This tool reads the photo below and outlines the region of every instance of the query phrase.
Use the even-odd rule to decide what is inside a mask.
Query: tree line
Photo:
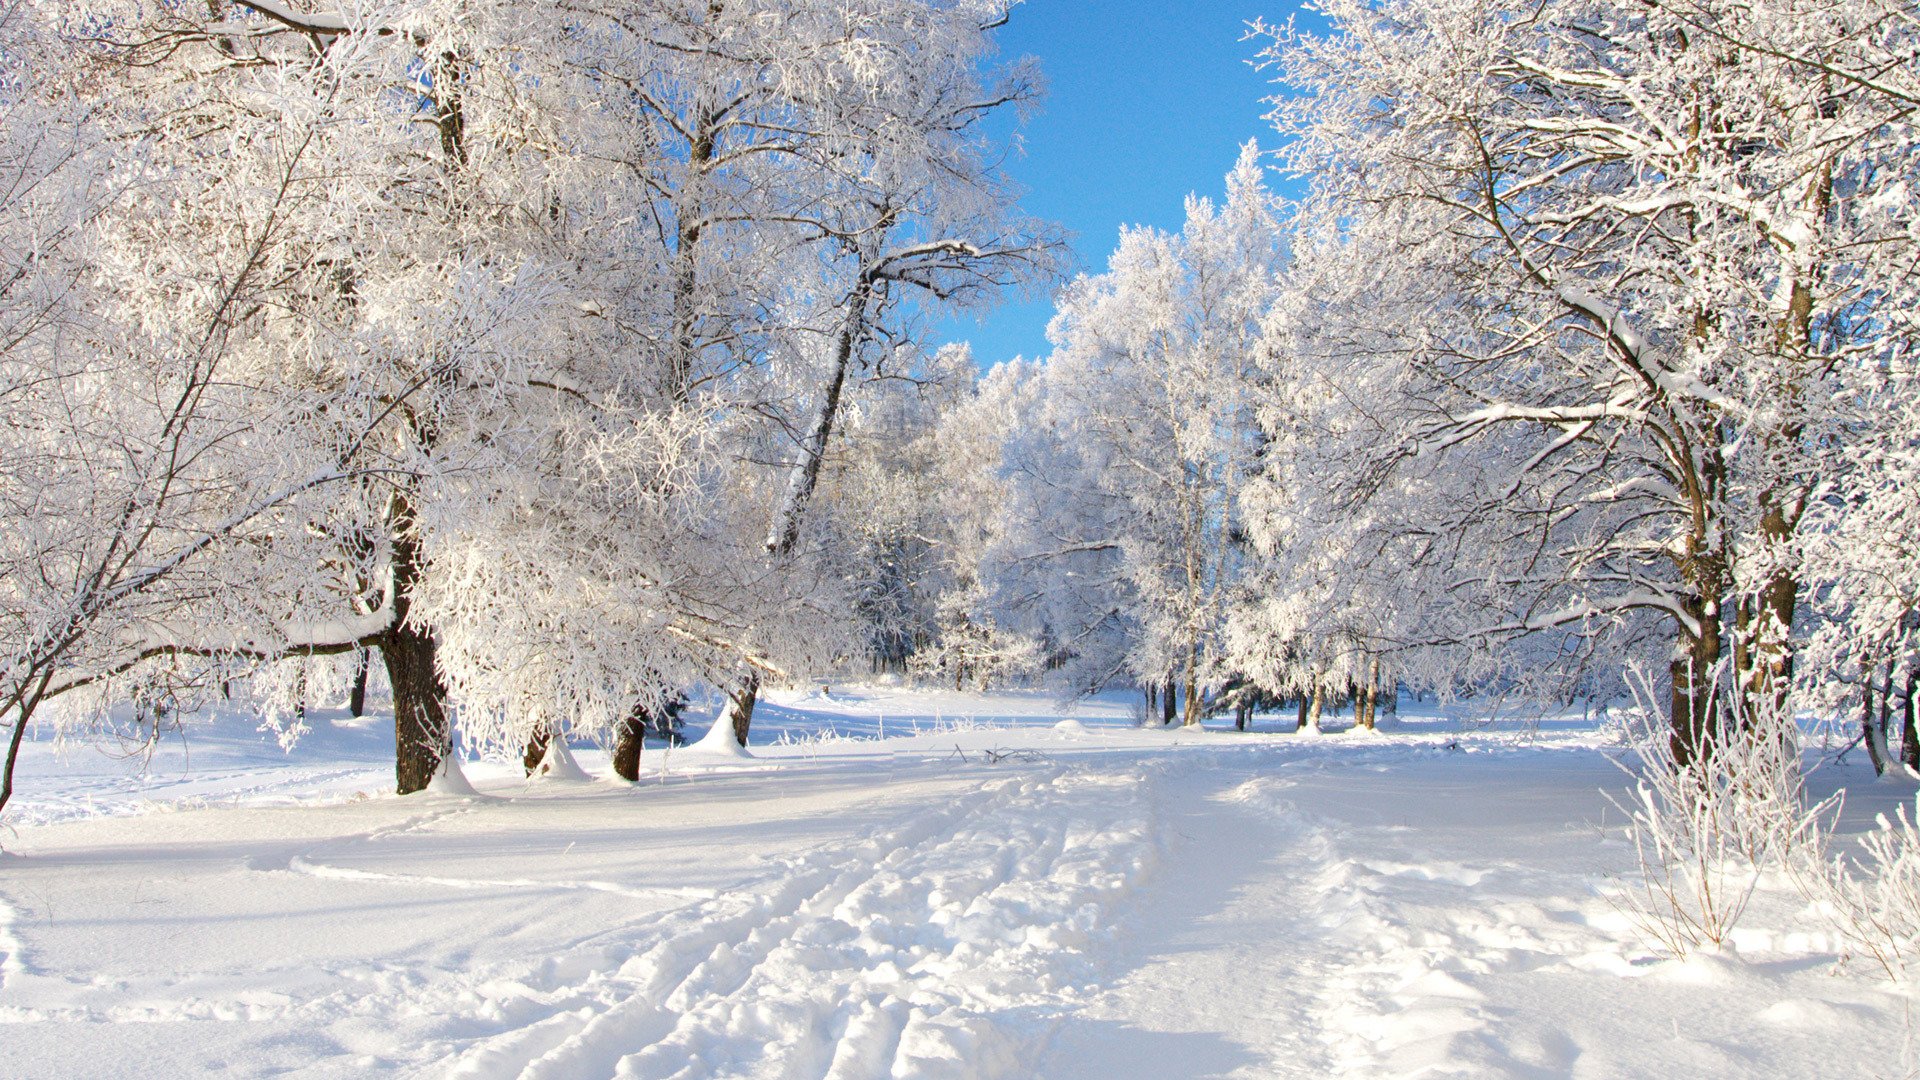
[[[1063,291],[1046,362],[1003,365],[948,422],[952,441],[975,440],[989,512],[961,559],[965,601],[947,612],[946,669],[1051,668],[1085,690],[1123,682],[1180,694],[1185,722],[1250,693],[1299,699],[1301,727],[1333,696],[1365,697],[1401,684],[1562,702],[1615,699],[1635,683],[1660,695],[1673,759],[1683,766],[1769,718],[1858,708],[1877,765],[1897,712],[1909,762],[1920,763],[1913,723],[1920,602],[1920,384],[1916,384],[1920,39],[1908,6],[1883,0],[1649,0],[1645,3],[1337,2],[1321,6],[1328,32],[1259,25],[1261,58],[1279,83],[1270,118],[1282,139],[1271,159],[1250,147],[1228,180],[1226,202],[1191,201],[1181,231],[1126,230],[1107,270]],[[1263,160],[1291,178],[1285,199],[1267,189]]]

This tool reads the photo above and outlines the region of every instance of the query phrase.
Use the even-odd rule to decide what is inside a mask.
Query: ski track
[[[1566,1031],[1538,1016],[1516,1017],[1512,1008],[1491,1005],[1480,983],[1484,978],[1546,970],[1621,966],[1622,937],[1586,883],[1512,865],[1430,861],[1417,864],[1351,854],[1340,845],[1366,844],[1364,831],[1329,828],[1282,796],[1290,780],[1256,777],[1227,795],[1287,830],[1301,909],[1313,912],[1299,940],[1283,943],[1294,955],[1294,985],[1308,996],[1299,1009],[1305,1029],[1320,1032],[1319,1064],[1304,1075],[1529,1077],[1569,1075],[1580,1050]],[[1547,907],[1538,902],[1542,896],[1566,898]]]
[[[1068,1006],[1090,989],[1099,973],[1096,950],[1160,858],[1157,762],[1121,770],[1012,772],[903,816],[868,835],[781,858],[771,874],[724,891],[642,888],[601,881],[483,880],[371,872],[332,864],[360,847],[432,829],[483,804],[464,799],[371,831],[244,863],[246,871],[401,884],[426,889],[524,888],[531,894],[591,890],[653,901],[646,914],[578,941],[557,943],[548,955],[469,969],[357,963],[316,970],[310,997],[258,987],[212,994],[198,978],[153,983],[132,1002],[0,1010],[0,1022],[59,1021],[90,1023],[225,1021],[294,1025],[304,1030],[388,1030],[413,1034],[379,1048],[357,1038],[359,1053],[311,1063],[323,1074],[399,1073],[427,1077],[593,1080],[597,1078],[991,1078],[1023,1075]],[[22,969],[10,908],[0,908],[0,978]]]
[[[1050,1031],[1049,1010],[1067,1001],[1093,977],[1087,954],[1118,906],[1150,872],[1156,853],[1149,773],[1058,773],[997,779],[939,809],[918,813],[868,837],[789,858],[769,881],[649,920],[661,929],[610,971],[576,972],[573,986],[542,988],[502,974],[475,984],[481,1008],[510,1021],[491,1037],[427,1049],[438,1061],[419,1075],[471,1078],[716,1077],[990,1077],[1016,1075]],[[600,946],[598,956],[609,960],[627,950]]]

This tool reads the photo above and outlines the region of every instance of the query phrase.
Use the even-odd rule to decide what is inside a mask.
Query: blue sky
[[[1049,93],[1039,112],[1021,128],[1009,123],[995,134],[1018,131],[1026,150],[1008,163],[1014,178],[1028,189],[1022,203],[1031,214],[1061,223],[1072,232],[1076,270],[1102,271],[1123,223],[1179,228],[1187,194],[1217,195],[1242,143],[1253,137],[1270,146],[1277,140],[1262,118],[1271,78],[1248,65],[1259,46],[1242,40],[1248,22],[1260,16],[1279,24],[1298,8],[1294,0],[1171,0],[1025,0],[998,35],[1005,57],[1037,56],[1048,78]],[[982,368],[1019,355],[1042,357],[1049,351],[1044,331],[1052,310],[1051,301],[1023,303],[1014,297],[981,319],[968,315],[937,326],[936,340],[970,340]]]

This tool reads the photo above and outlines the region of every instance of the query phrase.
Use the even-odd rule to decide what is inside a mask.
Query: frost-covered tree
[[[312,528],[386,467],[375,450],[380,427],[410,404],[421,385],[326,384],[311,378],[316,341],[302,311],[333,302],[341,287],[337,263],[304,230],[344,213],[353,193],[325,163],[355,139],[358,117],[340,107],[346,87],[367,74],[357,56],[319,63],[309,42],[299,60],[279,65],[247,29],[193,38],[194,31],[133,5],[11,4],[5,12],[8,326],[0,379],[6,501],[20,527],[8,531],[0,578],[7,595],[5,690],[15,749],[37,702],[87,689],[62,703],[65,723],[100,717],[99,702],[131,694],[150,720],[191,702],[236,668],[354,640],[392,616],[379,596],[359,612],[343,601],[329,559],[340,551]],[[127,62],[180,50],[202,56],[198,67]],[[236,83],[221,76],[245,66],[251,74]]]
[[[1239,493],[1260,446],[1249,394],[1258,374],[1255,358],[1279,253],[1279,235],[1255,147],[1249,144],[1230,176],[1225,204],[1193,198],[1181,233],[1126,229],[1106,274],[1080,279],[1066,290],[1049,331],[1056,350],[1029,382],[1036,413],[1009,432],[1004,466],[1012,483],[1014,528],[996,557],[1007,610],[1028,609],[1027,627],[1082,689],[1097,689],[1122,674],[1184,692],[1186,724],[1200,722],[1203,692],[1224,684],[1222,629],[1240,579]]]
[[[242,561],[169,614],[165,635],[137,640],[131,661],[75,663],[71,684],[200,678],[285,661],[257,683],[295,689],[327,667],[317,659],[378,648],[394,693],[400,790],[424,787],[461,730],[472,745],[505,749],[573,734],[613,740],[637,760],[637,722],[695,678],[731,687],[742,700],[742,736],[760,674],[786,679],[841,652],[853,629],[840,513],[809,537],[801,527],[847,394],[904,348],[914,297],[966,305],[1047,266],[1052,241],[1017,212],[978,121],[1032,95],[1027,66],[984,72],[1005,3],[881,0],[859,3],[670,2],[542,8],[482,0],[335,6],[249,0],[193,5],[104,0],[86,5],[31,5],[40,37],[7,55],[54,59],[71,131],[112,148],[129,195],[62,209],[93,220],[104,309],[177,355],[196,335],[210,356],[179,394],[159,379],[150,401],[235,410],[223,423],[178,424],[181,453],[271,530],[229,545]],[[121,378],[92,360],[87,406]],[[26,258],[31,274],[57,267],[52,241]],[[39,199],[27,228],[58,238]],[[109,439],[84,450],[129,455]],[[325,481],[324,498],[291,497]],[[22,102],[44,85],[22,77]],[[187,501],[169,473],[166,498]],[[142,430],[116,418],[100,431]]]
[[[1327,298],[1337,331],[1362,325],[1382,303],[1409,317],[1377,327],[1354,361],[1390,364],[1400,378],[1393,420],[1366,469],[1372,487],[1432,453],[1472,459],[1483,504],[1471,560],[1495,562],[1442,587],[1489,581],[1488,639],[1620,623],[1632,633],[1644,612],[1665,620],[1677,642],[1670,667],[1675,754],[1683,761],[1711,741],[1724,691],[1740,695],[1743,709],[1780,707],[1792,678],[1805,575],[1795,550],[1822,467],[1818,445],[1845,373],[1901,354],[1911,241],[1912,105],[1887,86],[1910,80],[1912,28],[1885,3],[1619,7],[1578,2],[1509,6],[1419,0],[1388,5],[1336,4],[1326,9],[1338,32],[1323,38],[1285,33],[1270,55],[1298,95],[1276,105],[1292,167],[1316,178],[1302,218],[1333,234],[1322,249],[1353,268]],[[1444,522],[1473,501],[1455,497],[1431,517]]]

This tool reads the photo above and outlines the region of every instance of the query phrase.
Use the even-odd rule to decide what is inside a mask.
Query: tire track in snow
[[[1155,861],[1152,774],[1053,773],[996,780],[935,811],[921,813],[869,837],[792,858],[762,896],[727,896],[666,916],[677,929],[628,961],[593,994],[601,1004],[563,1009],[478,1043],[437,1074],[472,1078],[719,1077],[1015,1076],[1052,1029],[1050,1017],[1092,978],[1086,952]]]

